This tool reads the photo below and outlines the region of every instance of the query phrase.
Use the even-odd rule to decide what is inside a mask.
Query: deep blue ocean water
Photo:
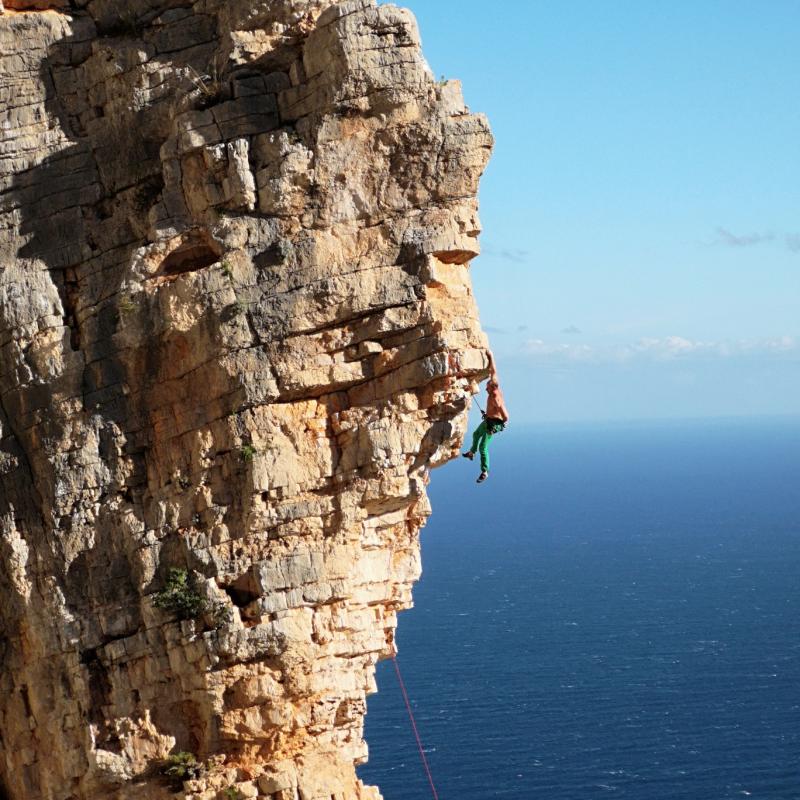
[[[415,590],[415,608],[399,616],[399,660],[441,800],[486,800],[492,798],[683,800],[800,800],[800,419],[669,423],[509,430],[492,441],[492,474],[484,486],[473,484],[478,468],[462,459],[433,472],[430,490],[434,512],[422,535],[424,575]],[[379,785],[386,800],[423,800],[431,796],[390,662],[378,669],[379,694],[369,697],[366,732],[371,761],[358,770],[364,781]]]

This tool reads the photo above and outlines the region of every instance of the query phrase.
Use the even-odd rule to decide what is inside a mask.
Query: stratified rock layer
[[[420,570],[418,534],[429,512],[425,489],[429,469],[453,457],[464,431],[467,401],[487,363],[467,269],[477,249],[476,187],[492,146],[487,123],[465,109],[457,82],[435,83],[421,54],[416,24],[409,11],[364,0],[200,0],[192,5],[150,0],[78,0],[77,5],[8,0],[0,22],[0,554],[0,792],[10,800],[168,797],[175,791],[161,774],[167,754],[189,750],[207,767],[179,791],[192,798],[266,797],[275,800],[350,800],[380,797],[356,778],[354,766],[367,757],[361,726],[376,661],[392,652],[396,612],[408,606]],[[155,604],[171,568],[183,570],[207,610],[187,620]]]

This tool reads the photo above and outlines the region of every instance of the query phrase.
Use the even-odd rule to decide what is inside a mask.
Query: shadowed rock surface
[[[0,587],[0,795],[12,800],[161,797],[350,800],[380,797],[356,778],[354,766],[366,758],[362,719],[377,660],[392,653],[397,611],[407,607],[420,570],[418,536],[428,514],[427,472],[457,454],[470,396],[486,369],[485,345],[470,287],[468,262],[478,252],[477,185],[493,144],[486,120],[465,109],[457,81],[436,84],[421,54],[416,23],[409,11],[364,0],[200,0],[194,4],[148,0],[6,1],[0,24]],[[205,769],[170,780],[162,774],[169,753],[191,752]],[[181,612],[163,601],[173,575],[182,575],[196,612]]]

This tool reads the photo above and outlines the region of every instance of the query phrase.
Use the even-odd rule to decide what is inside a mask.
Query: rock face
[[[430,510],[425,491],[429,470],[457,454],[470,397],[487,362],[467,266],[477,251],[476,185],[493,145],[486,121],[465,109],[457,82],[435,83],[422,56],[416,24],[409,11],[364,0],[199,0],[193,4],[154,0],[7,0],[0,21],[0,637],[0,794],[9,800],[173,797],[212,798],[259,797],[275,800],[350,800],[380,797],[354,775],[366,755],[361,726],[377,660],[392,653],[396,613],[411,604],[411,586],[420,573],[418,534]],[[173,764],[173,779],[164,776],[165,758],[180,751],[192,753],[204,770]]]

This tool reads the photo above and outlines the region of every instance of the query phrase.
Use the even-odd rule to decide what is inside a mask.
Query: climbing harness
[[[434,800],[438,800],[438,795],[434,783],[431,771],[427,761],[421,739],[416,724],[404,682],[402,678],[396,655],[392,655],[392,659],[398,681],[408,714],[424,768],[433,794]]]
[[[498,420],[488,425],[488,432],[491,436],[506,430],[506,423],[500,420]],[[483,419],[487,420],[486,413],[478,403],[474,395],[471,398],[480,412]]]

